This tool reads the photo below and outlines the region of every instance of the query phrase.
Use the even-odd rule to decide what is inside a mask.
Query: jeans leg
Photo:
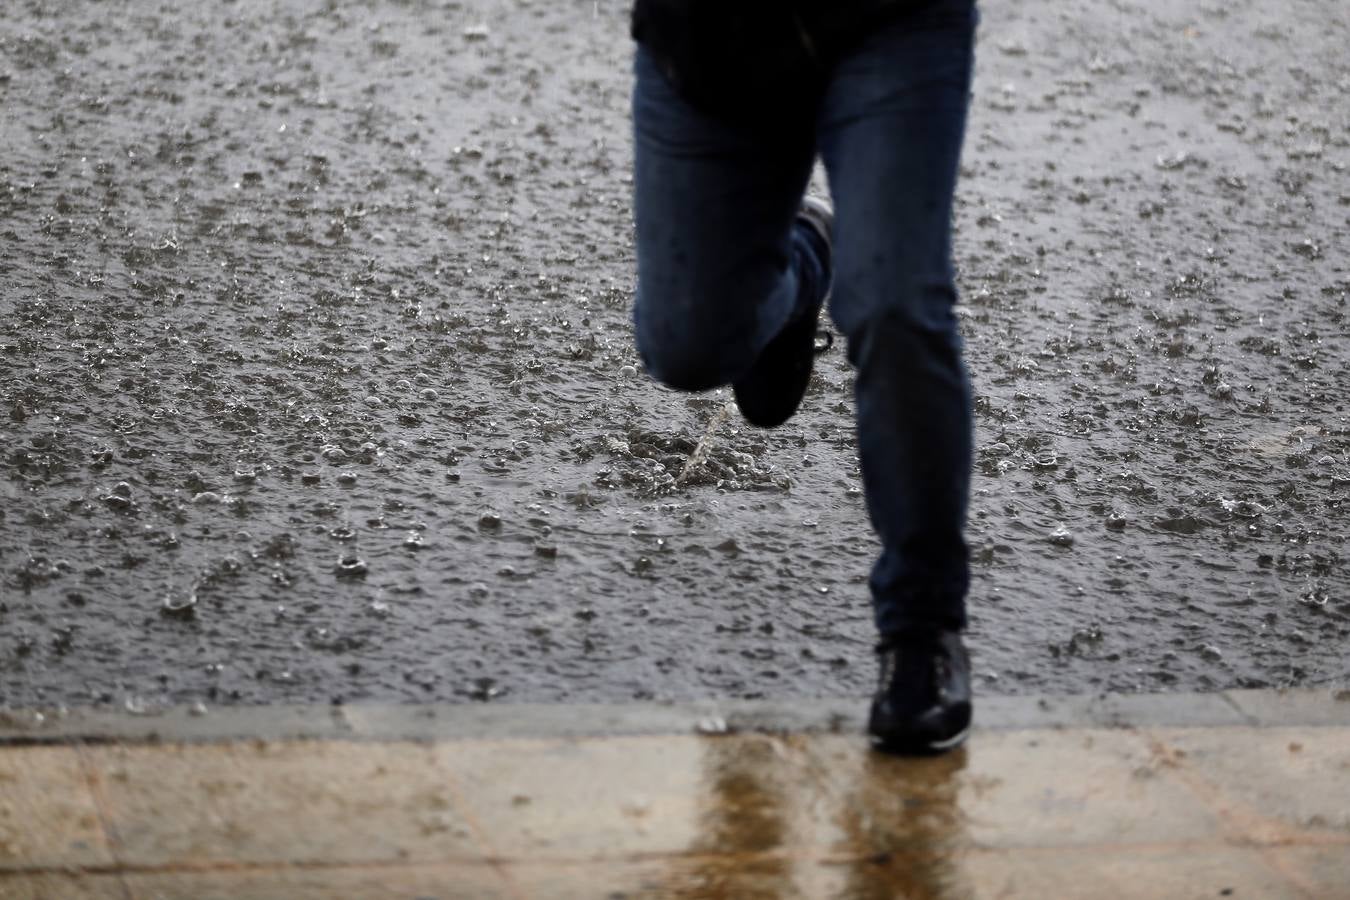
[[[731,383],[747,370],[761,350],[822,286],[822,266],[809,237],[793,224],[815,155],[815,106],[804,106],[799,120],[751,129],[708,116],[687,104],[642,47],[637,48],[633,110],[635,145],[634,184],[638,280],[634,314],[639,352],[648,371],[659,381],[683,390],[703,390]]]
[[[849,359],[857,368],[856,392],[860,456],[868,511],[884,547],[870,578],[878,629],[884,636],[910,624],[935,623],[964,627],[969,573],[964,533],[972,458],[971,392],[954,310],[956,298],[950,241],[952,204],[967,109],[976,14],[972,0],[940,0],[885,26],[839,63],[826,93],[820,116],[819,139],[836,207],[835,276],[831,314],[848,340]]]

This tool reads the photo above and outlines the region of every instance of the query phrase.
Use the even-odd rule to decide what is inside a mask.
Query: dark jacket
[[[655,58],[667,76],[691,103],[713,114],[743,119],[775,115],[786,107],[807,103],[820,91],[832,64],[856,41],[897,13],[923,5],[931,0],[636,0],[632,17],[632,36]]]

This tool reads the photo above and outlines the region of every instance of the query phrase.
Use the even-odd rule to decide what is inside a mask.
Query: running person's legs
[[[940,752],[963,742],[972,718],[969,663],[961,638],[969,576],[964,532],[972,451],[972,398],[955,313],[956,294],[951,258],[951,211],[968,101],[975,16],[973,0],[938,0],[891,22],[845,57],[834,72],[822,106],[819,141],[836,203],[834,277],[831,313],[848,340],[849,358],[857,368],[858,439],[867,507],[883,547],[870,579],[880,644],[881,677],[869,718],[869,731],[880,746],[901,752]]]
[[[815,157],[814,102],[802,105],[799,122],[785,121],[771,129],[739,127],[701,113],[678,94],[644,49],[638,48],[633,106],[635,141],[634,179],[638,274],[635,319],[639,351],[649,372],[659,381],[687,391],[725,386],[745,374],[765,347],[792,317],[816,303],[826,286],[826,264],[818,256],[815,237],[795,220]]]
[[[859,371],[856,386],[859,447],[868,509],[884,548],[870,580],[879,632],[885,637],[911,625],[964,626],[968,570],[964,530],[972,452],[971,395],[954,308],[957,299],[951,260],[951,214],[970,85],[975,10],[972,0],[940,0],[920,11],[900,17],[848,54],[836,68],[821,108],[819,140],[836,208],[832,317],[848,340],[849,357]]]
[[[698,112],[679,96],[644,51],[638,50],[634,104],[638,287],[635,313],[639,350],[650,373],[667,384],[692,391],[737,382],[738,402],[744,378],[777,336],[791,333],[820,299],[833,268],[832,315],[849,342],[849,358],[857,368],[858,437],[868,509],[883,546],[870,582],[882,644],[882,685],[874,699],[869,729],[883,745],[902,750],[939,751],[960,742],[971,719],[968,665],[958,632],[964,625],[968,570],[964,531],[972,450],[971,394],[956,323],[950,234],[952,203],[968,99],[975,14],[972,0],[939,0],[899,17],[848,53],[833,72],[822,103],[803,97],[801,122],[786,121],[771,131],[732,126]],[[795,222],[818,143],[828,171],[836,207],[833,262],[811,229]]]

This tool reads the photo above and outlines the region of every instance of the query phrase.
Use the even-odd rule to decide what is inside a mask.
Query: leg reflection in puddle
[[[968,750],[962,748],[939,757],[916,759],[895,758],[876,753],[863,753],[855,780],[840,793],[830,792],[841,841],[835,845],[838,855],[825,862],[839,869],[839,884],[826,886],[818,895],[851,900],[902,898],[909,900],[965,900],[976,893],[961,868],[961,854],[970,844],[960,797]]]
[[[846,751],[822,754],[805,739],[749,735],[707,740],[702,768],[704,791],[699,814],[699,836],[685,855],[673,860],[648,896],[709,900],[806,898],[940,900],[971,897],[972,889],[961,869],[959,853],[970,845],[958,799],[967,756],[964,749],[935,758],[901,759],[868,752],[860,742],[848,741]]]

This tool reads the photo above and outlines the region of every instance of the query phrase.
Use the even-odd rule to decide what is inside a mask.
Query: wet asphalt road
[[[675,476],[728,397],[677,395],[640,375],[627,321],[632,286],[626,6],[613,2],[12,2],[0,13],[0,705],[368,700],[534,700],[863,695],[874,675],[865,575],[875,550],[859,491],[848,369],[838,350],[823,357],[801,415],[772,434],[720,423],[705,462],[681,485]],[[969,535],[975,560],[971,640],[981,692],[1163,691],[1342,682],[1350,675],[1348,344],[1350,201],[1350,9],[1340,0],[1204,3],[988,0],[956,223],[963,327],[977,393],[977,471]]]

